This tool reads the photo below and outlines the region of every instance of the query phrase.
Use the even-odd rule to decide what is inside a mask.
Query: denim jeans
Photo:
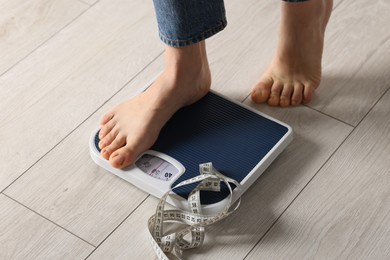
[[[197,43],[210,37],[221,31],[226,27],[227,23],[225,11],[224,0],[153,0],[155,8],[159,32],[160,39],[166,44],[173,47],[182,47]],[[302,2],[308,0],[282,0],[288,2]]]

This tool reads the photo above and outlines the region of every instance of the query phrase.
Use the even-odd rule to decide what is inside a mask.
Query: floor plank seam
[[[4,188],[4,189],[0,192],[5,194],[4,191],[5,191],[16,182],[25,174],[32,168],[37,164],[52,151],[58,146],[66,139],[83,124],[95,113],[99,109],[97,109],[72,130],[67,134],[57,143],[31,165],[16,178],[10,184]]]
[[[377,104],[387,93],[388,92],[390,92],[390,87],[388,90],[384,92],[382,96],[380,97],[359,122],[346,137],[335,150],[329,157],[321,166],[318,170],[313,176],[306,184],[301,190],[288,205],[279,216],[275,220],[272,224],[259,240],[252,248],[248,253],[243,259],[246,259],[249,255],[257,246],[272,229],[278,221],[290,207],[300,195],[312,181],[318,174],[321,170],[328,162],[340,148],[349,138],[356,130],[361,123],[367,116]]]
[[[93,4],[91,4],[83,0],[76,0],[91,7],[100,1],[100,0],[95,1]]]
[[[63,138],[56,144],[51,148],[44,154],[39,158],[16,178],[8,185],[0,192],[5,194],[5,191],[16,182],[25,174],[38,163],[45,157],[61,143],[70,135],[81,125],[87,120],[82,120],[84,121],[80,124]],[[90,116],[87,118],[88,119]]]
[[[354,128],[355,128],[355,126],[349,123],[345,122],[342,120],[330,115],[325,113],[321,111],[311,107],[307,105],[302,104],[302,106],[307,107],[309,109],[311,109],[325,116],[333,119],[341,123],[345,124]],[[243,103],[244,102],[249,98],[250,98],[251,93],[250,95],[250,92],[241,102]],[[287,107],[286,109],[288,109]]]
[[[390,238],[383,228],[388,224],[386,202],[387,194],[386,173],[389,169],[387,152],[388,116],[390,97],[390,82],[384,69],[390,61],[380,53],[390,41],[390,37],[380,24],[389,20],[383,8],[388,4],[357,1],[334,0],[333,11],[326,38],[332,40],[327,55],[332,61],[326,63],[329,74],[329,92],[324,96],[317,92],[318,101],[298,107],[281,108],[253,102],[249,83],[241,84],[238,89],[222,88],[218,82],[213,88],[223,90],[225,96],[249,108],[288,121],[296,132],[292,153],[276,169],[296,168],[293,176],[287,171],[281,175],[289,178],[272,177],[266,184],[271,192],[270,200],[266,199],[265,204],[269,209],[259,216],[242,221],[242,216],[233,217],[225,227],[243,226],[245,233],[232,230],[216,245],[221,236],[207,238],[211,243],[187,254],[190,259],[262,259],[319,257],[386,258]],[[83,185],[74,186],[80,176],[76,175],[66,178],[67,186],[76,188],[63,193],[58,189],[41,189],[47,185],[64,186],[64,181],[50,174],[55,168],[58,176],[81,169],[80,174],[89,171],[91,176],[97,172],[84,164],[90,160],[88,145],[84,145],[90,127],[99,127],[98,117],[113,106],[144,91],[163,67],[164,48],[152,44],[145,46],[155,51],[146,56],[143,52],[134,58],[132,49],[125,51],[125,57],[115,50],[129,43],[128,39],[109,41],[103,36],[117,26],[115,18],[112,23],[103,22],[102,30],[97,30],[99,45],[94,44],[95,32],[90,32],[82,42],[86,47],[95,46],[90,52],[48,75],[48,86],[56,90],[55,95],[26,95],[34,106],[28,112],[7,110],[20,123],[6,125],[4,133],[17,136],[25,121],[32,126],[37,115],[66,91],[64,87],[78,88],[77,82],[86,80],[89,87],[102,80],[93,78],[96,73],[108,84],[98,84],[102,89],[88,106],[82,105],[82,99],[77,99],[73,106],[60,106],[56,118],[61,118],[79,107],[84,108],[84,113],[53,125],[49,119],[41,123],[50,133],[50,127],[57,131],[48,140],[44,133],[39,136],[44,142],[44,149],[33,149],[42,142],[37,139],[26,149],[23,141],[9,141],[5,148],[17,151],[21,158],[31,157],[17,168],[1,171],[4,176],[0,193],[3,197],[5,226],[3,238],[5,250],[0,250],[0,260],[22,256],[41,258],[74,258],[86,260],[122,258],[151,258],[155,257],[147,236],[147,221],[159,199],[142,192],[125,207],[111,204],[119,196],[101,196],[99,189],[84,191],[88,178],[81,179]],[[47,80],[37,76],[32,69],[43,60],[48,62],[49,72],[67,53],[56,53],[56,47],[59,39],[79,36],[79,26],[94,28],[95,14],[113,15],[118,10],[110,8],[114,3],[97,0],[74,0],[44,12],[35,13],[35,6],[27,22],[16,29],[15,38],[20,43],[27,35],[28,45],[23,52],[18,52],[18,44],[11,48],[9,61],[0,72],[0,79],[22,87],[20,94],[34,80],[36,89],[47,87],[39,83]],[[250,50],[237,60],[237,55],[225,56],[223,51],[210,44],[215,70],[227,74],[235,62],[246,67],[259,68]],[[76,162],[74,155],[67,156],[67,150],[72,149],[74,143],[80,143],[77,148],[85,158]],[[124,17],[135,12],[126,0],[115,3],[122,11],[129,6],[130,12],[120,12]],[[9,104],[26,103],[10,88]],[[154,18],[153,9],[146,6],[147,13],[133,23]],[[41,19],[46,29],[35,30],[29,22]],[[92,203],[73,202],[76,193],[86,198],[92,198]],[[11,156],[3,160],[3,166],[18,165],[18,161]],[[234,19],[242,19],[239,3],[234,2]],[[378,11],[376,15],[366,15],[360,9],[367,7]],[[350,50],[343,48],[358,39],[365,40]],[[259,51],[260,57],[273,54],[265,52],[273,43]],[[123,23],[123,30],[131,29],[133,21]],[[249,30],[242,33],[260,41],[258,37]],[[248,74],[246,70],[235,73],[238,79]],[[68,202],[58,208],[58,196]],[[246,203],[250,210],[252,201],[256,204],[256,198],[252,197]],[[264,36],[273,36],[271,30],[264,30]],[[340,84],[345,86],[345,91],[338,95]],[[355,7],[349,14],[344,13],[350,5]],[[115,62],[103,62],[114,55]],[[228,45],[228,50],[237,48],[236,44]],[[355,172],[366,178],[357,180]],[[41,127],[34,125],[31,134]],[[24,12],[16,12],[20,16],[24,19]],[[21,69],[32,73],[20,74]],[[375,16],[379,22],[370,23]],[[15,27],[10,26],[11,36]],[[74,169],[67,169],[69,162]],[[9,7],[18,7],[18,2]],[[253,222],[257,229],[251,229]]]
[[[341,123],[345,124],[354,128],[357,127],[353,125],[338,118],[328,114],[322,111],[305,104],[302,104],[302,106],[304,106],[315,111],[319,113],[335,120]]]
[[[355,128],[351,130],[351,131],[340,144],[320,167],[304,186],[292,200],[275,220],[267,230],[261,237],[258,241],[247,254],[243,259],[246,259],[249,255],[257,246],[272,229],[278,221],[301,194],[317,175],[321,170],[334,155],[345,142],[349,137],[355,130]]]
[[[130,212],[128,216],[123,219],[117,226],[96,246],[84,260],[88,259],[107,239],[125,222],[144,202],[150,197],[150,195],[146,195],[146,197]],[[144,239],[147,240],[147,238]],[[146,229],[146,226],[145,227]]]
[[[82,3],[88,6],[88,8],[82,12],[61,28],[47,39],[37,46],[34,49],[12,65],[7,69],[4,72],[0,73],[0,77],[1,77],[11,70],[28,57],[32,55],[33,53],[46,44],[57,35],[66,28],[78,19],[93,7],[97,2],[95,4],[91,5],[89,5],[85,3]]]
[[[2,192],[1,194],[2,194],[16,203],[27,209],[37,215],[49,222],[63,230],[75,237],[86,243],[94,248],[96,248],[97,247],[86,240],[82,238],[70,231],[58,224],[51,220],[39,213],[32,209],[15,199]]]
[[[390,93],[390,86],[377,100],[370,108],[367,112],[360,120],[357,124],[355,128],[357,128],[361,123],[370,113],[373,109],[380,101],[389,91]]]
[[[75,131],[82,125],[100,109],[110,100],[116,95],[132,81],[139,75],[156,60],[161,56],[163,52],[157,55],[157,56],[138,72],[128,81],[116,92],[104,102],[88,116],[79,124],[67,134],[57,143],[44,154],[39,158],[16,178],[8,185],[0,192],[2,193],[6,190],[16,182],[25,174],[38,163],[52,151],[66,139]]]
[[[88,118],[89,118],[93,115],[108,102],[113,98],[120,92],[129,84],[135,79],[143,72],[154,62],[166,51],[163,51],[160,53],[153,59],[147,64],[129,80],[113,94],[107,100],[102,103],[102,105],[97,108]],[[160,73],[160,72],[161,71],[157,72]]]
[[[332,11],[333,11],[344,2],[344,0],[340,0],[339,2],[335,4]]]
[[[246,97],[242,99],[241,103],[244,103],[251,95],[251,93],[249,93]]]

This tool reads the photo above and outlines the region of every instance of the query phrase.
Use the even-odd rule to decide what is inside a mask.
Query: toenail
[[[256,88],[254,91],[254,95],[257,96],[261,96],[262,95],[262,91],[261,90]]]
[[[123,157],[118,155],[119,156],[114,157],[113,159],[114,163],[118,165],[122,165],[124,161],[124,158]]]

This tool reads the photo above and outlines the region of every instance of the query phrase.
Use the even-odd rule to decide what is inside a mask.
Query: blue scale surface
[[[199,164],[208,162],[212,162],[214,167],[223,174],[241,182],[263,158],[288,132],[288,128],[241,106],[210,92],[204,98],[192,105],[180,109],[167,123],[161,131],[157,141],[151,149],[164,153],[176,159],[186,168],[186,172],[176,180],[173,186],[182,181],[199,175]],[[201,204],[211,204],[221,201],[229,195],[229,191],[225,184],[221,184],[221,192],[201,191]],[[195,188],[197,184],[193,184],[177,188],[173,191],[182,197],[187,199],[190,192]],[[95,143],[97,147],[99,139],[96,134]]]

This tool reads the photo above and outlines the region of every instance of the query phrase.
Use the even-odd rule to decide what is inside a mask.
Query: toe
[[[102,149],[100,153],[102,157],[108,160],[110,156],[111,153],[110,152],[107,148],[107,147],[103,149]]]
[[[115,139],[111,142],[111,144],[104,148],[101,152],[102,156],[107,159],[109,159],[111,155],[122,147],[126,144],[126,138],[121,136],[118,134]]]
[[[252,100],[256,103],[263,103],[267,101],[269,99],[271,91],[271,87],[273,83],[273,82],[272,78],[269,79],[260,81],[258,84],[256,84],[252,91],[251,96]]]
[[[291,96],[294,88],[293,84],[288,83],[286,84],[285,84],[282,90],[280,98],[280,106],[282,107],[286,107],[290,105]]]
[[[283,84],[280,82],[277,81],[272,85],[271,92],[270,96],[268,100],[268,104],[272,106],[277,106],[279,105],[280,97],[281,93],[283,89]]]
[[[136,155],[130,147],[131,146],[124,146],[116,151],[111,155],[109,159],[112,166],[116,168],[124,168],[134,163],[138,155]]]
[[[305,104],[309,103],[312,99],[315,87],[311,84],[305,84],[303,92],[303,101]]]
[[[103,149],[108,146],[114,141],[117,136],[118,132],[117,132],[114,127],[104,138],[100,140],[99,144],[99,148],[102,149]]]
[[[291,104],[292,106],[296,106],[300,104],[301,104],[303,95],[303,93],[304,85],[298,82],[296,84],[295,82],[294,88],[291,99]]]
[[[100,121],[100,125],[102,126],[108,123],[114,116],[114,112],[110,112],[108,113],[102,117],[102,119]]]
[[[101,140],[108,134],[109,134],[114,127],[115,126],[115,122],[112,120],[110,121],[103,126],[101,128],[99,132],[99,139]]]

